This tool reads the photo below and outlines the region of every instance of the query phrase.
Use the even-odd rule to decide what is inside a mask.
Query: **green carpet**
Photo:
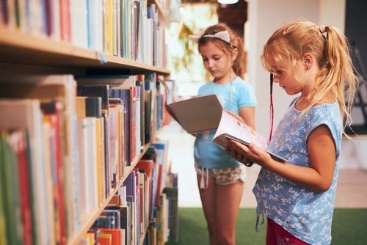
[[[367,209],[335,209],[334,214],[332,232],[332,245],[367,245]],[[209,244],[205,221],[202,209],[200,208],[179,208],[179,242],[168,242],[167,245],[204,245]],[[266,221],[263,225],[259,225],[259,232],[256,232],[254,228],[256,217],[255,208],[241,208],[238,217],[236,231],[236,245],[261,245],[265,244]]]

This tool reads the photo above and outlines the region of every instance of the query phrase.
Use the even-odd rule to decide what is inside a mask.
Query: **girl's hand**
[[[247,146],[233,140],[230,140],[230,141],[226,149],[225,149],[227,153],[242,163],[243,163],[247,166],[252,166],[253,163],[257,163],[258,165],[262,166],[266,165],[266,163],[272,160],[270,154],[263,150],[250,143],[249,146]]]

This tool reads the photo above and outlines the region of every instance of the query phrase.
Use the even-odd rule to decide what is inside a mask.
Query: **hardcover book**
[[[267,140],[261,135],[241,121],[225,110],[223,108],[217,96],[215,95],[208,95],[206,96],[201,96],[168,104],[166,105],[166,109],[171,116],[189,133],[194,135],[200,132],[210,130],[217,130],[213,140],[213,141],[221,146],[226,147],[230,139],[235,140],[245,145],[252,143],[265,151],[267,147]],[[272,153],[267,151],[271,155],[273,159],[284,163],[286,160]]]

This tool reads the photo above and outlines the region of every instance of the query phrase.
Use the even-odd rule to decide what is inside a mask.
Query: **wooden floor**
[[[161,131],[159,135],[159,139],[165,140],[169,141],[169,147],[168,158],[170,159],[172,171],[179,174],[179,207],[199,207],[201,204],[196,182],[196,174],[194,169],[193,148],[194,137],[186,133],[176,122],[173,122]],[[367,208],[367,170],[364,165],[348,162],[348,164],[341,164],[341,168],[339,172],[339,176],[336,199],[336,208]],[[244,194],[240,207],[256,207],[256,202],[252,192],[252,188],[256,180],[260,167],[255,164],[252,168],[248,168]],[[356,161],[354,157],[349,157],[352,161]],[[364,159],[359,161],[367,162],[367,158]]]

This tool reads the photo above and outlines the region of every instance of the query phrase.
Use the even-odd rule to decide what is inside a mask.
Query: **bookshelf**
[[[147,150],[148,149],[151,142],[150,143],[146,145],[142,153],[134,159],[131,165],[125,170],[123,179],[118,184],[116,188],[114,188],[98,209],[92,212],[85,215],[85,217],[82,217],[82,225],[80,229],[80,231],[73,239],[68,242],[68,244],[78,244],[84,233],[86,233],[103,210],[105,206],[107,206],[118,189],[123,183],[123,182],[126,178],[131,172],[138,162],[140,158]],[[156,134],[157,135],[159,134],[159,130]]]
[[[97,51],[90,48],[74,44],[72,42],[54,38],[44,34],[36,34],[25,31],[20,28],[4,23],[0,20],[0,76],[11,76],[12,74],[35,75],[72,75],[73,77],[84,76],[91,70],[99,70],[104,71],[104,75],[108,75],[117,71],[121,71],[130,76],[154,73],[161,77],[168,77],[170,73],[165,67],[165,65],[152,65],[153,62],[145,63],[136,59],[127,58],[102,50]],[[70,236],[65,244],[71,245],[78,244],[104,209],[110,202],[118,188],[122,186],[124,181],[133,170],[141,157],[143,156],[159,133],[159,129],[157,129],[153,136],[153,140],[146,143],[140,153],[134,157],[129,166],[125,166],[122,178],[118,180],[117,186],[113,188],[98,206],[98,208],[83,214],[80,218],[80,225],[75,234]],[[169,25],[168,19],[165,14],[168,13],[158,0],[150,0],[146,3],[155,5],[158,15],[158,21],[163,28]],[[143,243],[145,230],[140,244]],[[147,230],[147,226],[143,229]]]
[[[71,72],[76,75],[84,74],[86,69],[98,68],[109,69],[120,69],[129,70],[133,73],[139,74],[151,71],[167,76],[169,75],[169,71],[163,67],[156,67],[135,61],[88,49],[75,46],[69,43],[54,40],[47,37],[35,36],[16,30],[12,30],[5,26],[0,26],[0,61],[3,68],[2,72],[14,65],[16,70],[16,65],[24,65],[24,68],[30,67],[33,68],[38,66],[40,72],[44,71],[45,73],[54,71],[57,72]],[[106,59],[105,63],[101,63],[100,55],[103,55]]]

